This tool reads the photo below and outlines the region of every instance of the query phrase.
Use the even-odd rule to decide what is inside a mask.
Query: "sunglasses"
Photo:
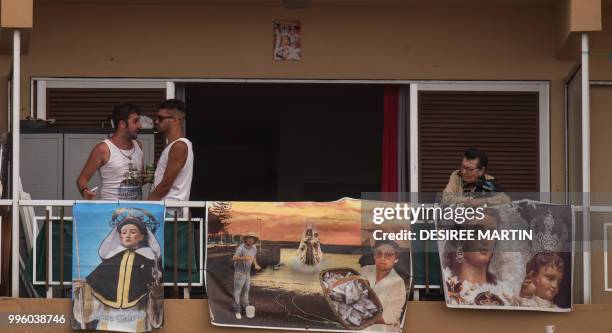
[[[466,172],[472,172],[476,170],[478,170],[481,168],[475,167],[476,168],[472,167],[468,167],[461,165],[460,164],[459,168],[461,171]]]
[[[166,119],[177,118],[174,116],[169,116],[157,115],[153,115],[154,119],[159,121],[160,122]]]
[[[381,258],[387,259],[391,259],[395,258],[396,255],[395,252],[386,252],[376,251],[375,253],[375,257],[380,259]]]

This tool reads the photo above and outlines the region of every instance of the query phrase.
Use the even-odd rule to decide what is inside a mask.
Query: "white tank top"
[[[176,142],[181,141],[187,145],[188,149],[188,155],[184,165],[180,171],[166,196],[162,200],[188,201],[190,196],[190,191],[193,174],[193,154],[191,141],[185,138],[179,138],[167,146],[162,152],[155,171],[154,180],[154,188],[162,181],[168,162],[169,153],[171,148]]]
[[[102,141],[108,146],[110,153],[110,157],[106,164],[99,168],[102,184],[100,192],[100,200],[142,200],[142,184],[141,177],[144,160],[144,155],[137,141],[133,140],[133,149],[125,150],[120,149],[108,139]]]

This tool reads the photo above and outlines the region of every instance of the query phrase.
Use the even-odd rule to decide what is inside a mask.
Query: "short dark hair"
[[[538,274],[541,267],[552,267],[563,273],[564,269],[564,261],[558,253],[552,252],[539,252],[527,263],[526,268],[526,272],[528,276],[534,276]]]
[[[116,228],[119,233],[121,233],[121,230],[124,226],[129,224],[134,225],[138,228],[141,234],[146,236],[148,234],[145,223],[140,220],[140,219],[136,218],[126,217],[125,219],[118,224]]]
[[[123,103],[118,105],[113,109],[112,118],[115,128],[119,128],[119,122],[123,120],[127,123],[130,115],[134,113],[140,115],[141,113],[139,109],[134,105],[130,103]]]
[[[164,109],[169,110],[175,110],[181,112],[185,117],[187,113],[187,112],[185,103],[182,101],[178,99],[168,99],[163,102],[159,105],[158,110]]]
[[[485,152],[479,149],[475,148],[469,148],[464,151],[463,156],[465,159],[470,160],[478,159],[478,168],[487,167],[488,165],[488,158]]]

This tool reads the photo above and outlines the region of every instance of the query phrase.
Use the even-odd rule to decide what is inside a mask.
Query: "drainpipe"
[[[11,293],[12,297],[19,297],[19,274],[20,270],[19,261],[19,232],[20,228],[19,213],[19,206],[20,160],[20,83],[21,77],[20,72],[21,40],[20,31],[16,28],[13,33],[13,54],[12,93],[12,207],[11,254],[12,271],[11,272]]]
[[[587,33],[583,32],[581,37],[582,51],[582,81],[582,159],[582,205],[583,209],[582,213],[583,219],[583,262],[584,304],[591,304],[591,237],[590,214],[590,89],[589,66],[589,42]]]

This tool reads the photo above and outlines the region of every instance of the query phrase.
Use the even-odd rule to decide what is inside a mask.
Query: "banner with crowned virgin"
[[[573,213],[570,205],[558,205],[530,200],[521,200],[498,206],[484,207],[479,217],[461,223],[451,220],[437,220],[437,231],[445,231],[446,239],[438,242],[446,303],[448,307],[461,308],[525,310],[559,312],[571,311],[572,306],[573,236]],[[453,235],[474,236],[471,238],[453,239]]]
[[[343,199],[332,202],[208,202],[208,238],[206,262],[206,282],[211,318],[214,325],[258,328],[345,331],[400,332],[404,322],[406,303],[411,284],[410,247],[406,242],[382,241],[371,242],[370,219],[364,213],[367,209],[361,200]]]
[[[110,203],[78,202],[74,206],[73,238],[72,283],[73,287],[72,304],[73,317],[72,328],[79,330],[97,330],[127,332],[147,332],[162,326],[163,320],[163,284],[162,273],[163,269],[164,219],[164,205],[155,203],[129,202]]]

